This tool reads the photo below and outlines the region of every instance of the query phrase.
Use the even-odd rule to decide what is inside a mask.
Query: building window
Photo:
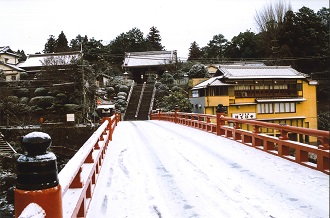
[[[302,91],[302,83],[297,83],[297,91]]]
[[[273,113],[273,104],[271,103],[262,103],[264,104],[259,104],[257,105],[258,111],[258,113],[263,114],[268,114]]]
[[[288,85],[286,84],[281,84],[279,85],[274,85],[274,89],[281,89],[279,90],[284,89],[288,89]]]
[[[205,95],[206,89],[199,89],[199,97],[204,97]]]
[[[228,96],[228,87],[220,87],[220,96]]]
[[[192,97],[199,97],[199,95],[198,90],[192,90]]]
[[[275,103],[275,113],[295,113],[296,111],[296,103],[292,102],[288,102],[286,103]]]
[[[11,80],[14,81],[16,80],[16,76],[11,76]]]

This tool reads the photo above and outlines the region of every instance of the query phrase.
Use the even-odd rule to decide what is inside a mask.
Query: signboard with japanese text
[[[256,113],[233,113],[232,116],[233,118],[242,119],[256,119]]]
[[[73,114],[67,114],[67,122],[71,122],[75,121],[75,115]]]

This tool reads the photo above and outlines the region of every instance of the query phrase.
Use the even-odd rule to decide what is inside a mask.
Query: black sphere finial
[[[47,133],[41,132],[32,132],[22,137],[22,146],[25,151],[27,151],[28,155],[36,155],[45,154],[47,150],[51,145],[51,138]]]
[[[217,108],[216,109],[216,113],[224,113],[225,111],[225,107],[224,109],[223,104],[218,104]]]

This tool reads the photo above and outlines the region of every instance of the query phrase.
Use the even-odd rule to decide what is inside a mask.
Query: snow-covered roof
[[[9,46],[0,46],[0,53],[7,52],[7,51],[12,52],[12,51]]]
[[[0,54],[7,54],[13,56],[19,57],[19,55],[15,54],[14,51],[11,50],[9,46],[0,46]]]
[[[297,71],[289,66],[226,66],[222,65],[219,69],[225,78],[232,79],[261,79],[272,78],[270,79],[277,78],[305,78],[308,76],[304,74]]]
[[[138,52],[127,52],[125,53],[125,57],[123,67],[133,67],[152,66],[156,66],[168,64],[175,61],[177,57],[177,53],[174,49],[174,51],[158,51]]]
[[[222,82],[221,79],[224,77],[222,76],[216,76],[218,77],[213,77],[205,81],[198,84],[191,89],[193,90],[198,89],[205,88],[209,86],[225,86],[234,85],[232,84],[227,84]]]
[[[0,65],[2,65],[6,66],[11,69],[14,70],[24,72],[25,70],[21,68],[16,65],[14,65],[6,63],[0,62]]]
[[[53,58],[54,60],[59,59],[61,59],[61,64],[57,64],[60,65],[67,65],[72,61],[70,60],[79,59],[81,55],[81,52],[79,51],[75,52],[67,52],[57,53],[37,54],[29,54],[26,61],[19,64],[18,65],[18,66],[23,68],[32,67],[41,67],[47,58],[48,59]]]
[[[221,79],[271,79],[286,78],[303,79],[307,77],[307,75],[299,72],[289,66],[261,66],[233,65],[222,65],[218,67],[222,74],[221,76],[213,77],[205,81],[200,83],[192,88],[192,90],[198,89],[205,88],[209,86],[228,86],[234,84],[228,84],[221,81]]]
[[[221,68],[219,67],[225,66],[223,67],[230,66],[256,66],[254,67],[267,66],[262,62],[245,61],[239,61],[237,62],[228,63],[214,64],[209,64],[208,67]]]
[[[263,62],[259,62],[247,61],[238,61],[240,62],[236,62],[225,64],[220,64],[219,67],[224,66],[256,66],[254,67],[266,66]]]

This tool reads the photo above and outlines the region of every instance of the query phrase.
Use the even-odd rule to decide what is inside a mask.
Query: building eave
[[[304,98],[278,98],[276,99],[256,99],[256,102],[260,103],[269,102],[302,102],[307,100]]]

